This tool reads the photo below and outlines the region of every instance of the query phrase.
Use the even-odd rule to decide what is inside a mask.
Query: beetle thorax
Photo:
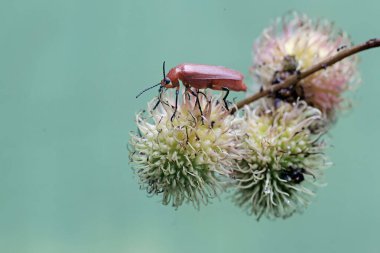
[[[173,68],[168,72],[167,76],[171,81],[173,83],[178,83],[179,78],[180,68],[179,70],[176,66],[175,68]]]

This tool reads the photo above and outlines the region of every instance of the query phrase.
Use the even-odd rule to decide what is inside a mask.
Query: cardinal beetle
[[[161,97],[164,88],[176,88],[176,99],[175,110],[171,118],[172,121],[177,111],[179,90],[180,86],[179,82],[180,80],[185,87],[186,91],[197,97],[199,108],[201,110],[199,102],[198,95],[191,90],[191,88],[195,88],[196,90],[209,88],[215,90],[223,90],[227,92],[223,99],[226,107],[228,110],[226,99],[230,90],[235,91],[246,91],[247,88],[243,81],[244,77],[240,72],[221,66],[217,66],[197,64],[185,63],[178,65],[170,70],[166,76],[165,71],[165,62],[163,62],[163,78],[161,82],[144,90],[135,97],[137,98],[146,91],[160,85],[159,93]],[[159,100],[156,106],[161,102],[161,98]]]

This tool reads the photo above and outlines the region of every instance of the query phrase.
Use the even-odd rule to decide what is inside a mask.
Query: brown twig
[[[365,50],[373,48],[380,46],[380,41],[379,37],[374,39],[371,39],[361,44],[354,46],[350,48],[343,49],[336,54],[307,69],[303,72],[299,72],[289,77],[283,82],[277,85],[273,85],[270,89],[266,89],[259,92],[251,96],[240,101],[236,105],[236,107],[231,110],[231,114],[234,114],[236,112],[236,108],[239,109],[261,98],[272,94],[281,89],[283,89],[295,84],[299,81],[307,77],[320,70],[325,69],[330,66],[350,56]]]

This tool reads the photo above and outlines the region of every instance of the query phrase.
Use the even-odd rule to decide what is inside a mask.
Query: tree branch
[[[354,46],[350,48],[343,49],[336,54],[307,69],[303,72],[299,72],[289,77],[283,82],[277,85],[273,85],[270,89],[263,90],[255,94],[240,101],[236,105],[236,107],[231,110],[231,114],[234,114],[236,112],[236,108],[240,109],[245,106],[261,98],[272,94],[281,89],[283,89],[295,84],[299,81],[307,77],[320,70],[325,69],[330,66],[350,56],[365,50],[373,48],[380,46],[380,41],[379,37],[374,39],[371,39],[361,44]]]

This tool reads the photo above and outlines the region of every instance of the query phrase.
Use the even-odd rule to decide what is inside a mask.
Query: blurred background
[[[137,100],[134,96],[144,88],[160,81],[162,61],[166,60],[168,68],[183,62],[189,62],[222,65],[241,71],[247,76],[251,60],[251,43],[274,18],[294,9],[308,14],[313,17],[325,17],[333,20],[350,34],[355,44],[380,35],[379,16],[380,1],[354,1],[340,0],[235,1],[219,0],[201,1],[65,0],[0,0],[0,252],[32,253],[57,252],[132,252],[144,253],[243,252],[380,252],[379,242],[380,212],[379,157],[380,125],[379,108],[380,48],[362,53],[360,67],[363,83],[354,96],[354,109],[341,117],[330,135],[333,146],[328,152],[335,165],[326,172],[327,187],[320,189],[311,206],[302,214],[297,214],[286,220],[271,221],[263,219],[259,222],[232,204],[224,197],[198,211],[188,204],[176,211],[170,207],[161,206],[159,198],[148,198],[145,191],[141,191],[128,163],[127,145],[130,131],[135,130],[135,113],[146,107],[146,102],[156,95],[156,90],[146,93]],[[249,77],[246,83],[253,85]]]

